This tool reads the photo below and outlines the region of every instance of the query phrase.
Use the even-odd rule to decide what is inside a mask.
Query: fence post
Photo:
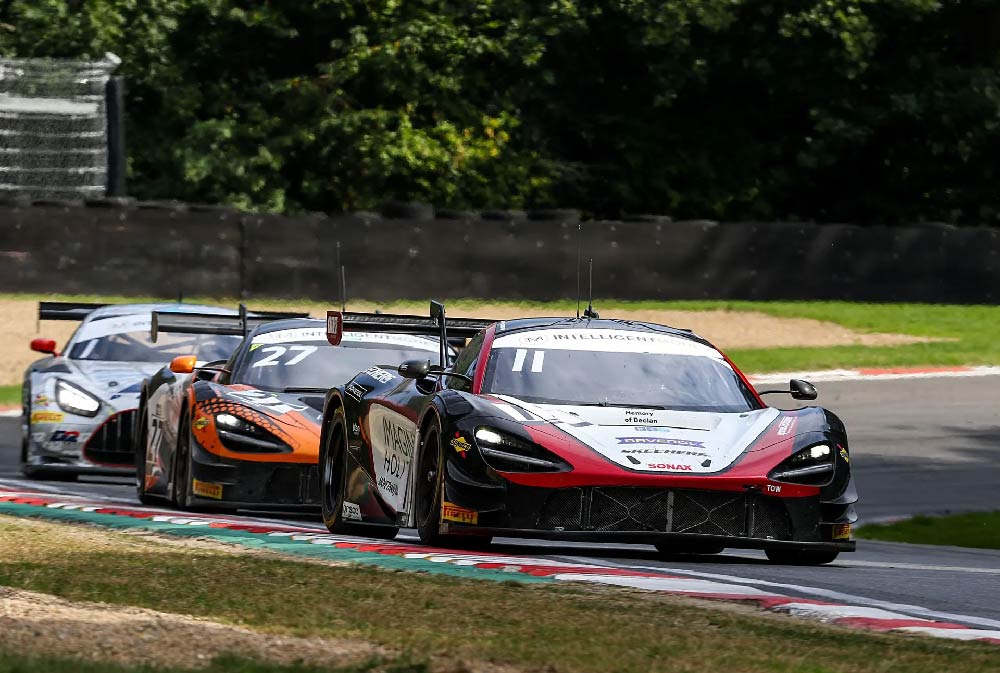
[[[127,170],[126,157],[125,124],[125,81],[123,77],[113,76],[108,79],[106,90],[107,133],[108,143],[107,147],[108,155],[107,188],[106,195],[110,197],[123,197],[127,195],[126,186],[126,174]]]

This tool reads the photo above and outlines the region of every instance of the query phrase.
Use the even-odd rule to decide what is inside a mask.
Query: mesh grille
[[[96,463],[120,466],[133,466],[135,462],[133,442],[133,427],[138,410],[129,410],[111,417],[95,431],[85,447],[84,454],[87,459]]]
[[[654,489],[631,487],[588,487],[556,490],[550,495],[537,520],[536,527],[541,530],[613,532],[668,532],[737,537],[746,537],[749,518],[752,538],[791,539],[791,526],[784,504],[777,500],[740,492],[704,491],[680,489]]]

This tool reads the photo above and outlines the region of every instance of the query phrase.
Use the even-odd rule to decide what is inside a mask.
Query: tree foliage
[[[130,188],[137,196],[231,203],[252,209],[336,211],[377,208],[388,199],[415,199],[453,207],[537,207],[571,205],[600,216],[642,211],[715,218],[803,218],[868,222],[932,219],[991,224],[1000,212],[994,157],[1000,138],[1000,7],[982,0],[451,0],[0,0],[0,51],[17,56],[98,57],[108,50],[121,56],[128,85]]]

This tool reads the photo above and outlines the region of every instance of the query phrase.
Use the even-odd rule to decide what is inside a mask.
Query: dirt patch
[[[743,349],[797,347],[862,346],[890,346],[939,341],[935,339],[898,334],[866,333],[858,332],[834,323],[810,319],[776,317],[757,312],[739,311],[614,310],[604,312],[604,317],[647,321],[690,329],[724,349]],[[28,344],[33,337],[42,336],[55,339],[61,348],[78,325],[74,322],[46,321],[37,325],[37,302],[32,300],[0,299],[0,348],[9,355],[0,365],[0,386],[20,383],[26,366],[42,356],[29,350]],[[503,319],[550,316],[553,311],[506,305],[484,304],[475,308],[457,307],[451,311],[456,316]],[[427,303],[409,302],[377,305],[369,302],[352,302],[348,309],[356,311],[372,311],[377,308],[389,312],[426,314]],[[291,311],[306,311],[321,317],[323,312],[319,304],[254,300],[252,308]]]
[[[73,602],[45,594],[0,588],[0,647],[15,652],[44,654],[132,664],[155,662],[167,666],[196,667],[208,664],[213,658],[229,653],[252,659],[280,663],[306,663],[343,666],[386,654],[383,650],[368,643],[356,641],[274,636],[202,619],[136,608],[127,608],[98,603]]]

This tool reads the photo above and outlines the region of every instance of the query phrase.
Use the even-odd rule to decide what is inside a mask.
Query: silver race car
[[[111,305],[51,302],[39,303],[39,320],[81,320],[81,324],[60,354],[53,339],[33,339],[31,348],[48,356],[28,366],[23,380],[21,461],[23,474],[32,478],[75,479],[77,475],[133,475],[135,468],[133,428],[142,381],[179,355],[197,355],[200,360],[210,361],[227,358],[242,340],[239,336],[203,334],[162,335],[155,344],[150,338],[151,316],[154,311],[213,313],[221,315],[238,315],[235,310],[211,306],[179,304],[133,304]]]

